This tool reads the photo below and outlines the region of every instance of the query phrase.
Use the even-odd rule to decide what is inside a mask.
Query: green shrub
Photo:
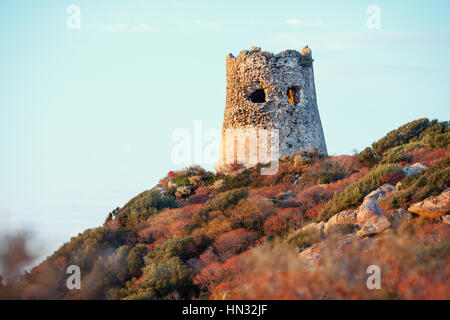
[[[384,137],[376,142],[373,143],[372,146],[373,151],[380,155],[383,155],[385,151],[393,147],[407,143],[412,139],[417,137],[432,124],[436,122],[431,122],[426,118],[422,118],[424,119],[420,119],[406,123],[397,129],[391,131]]]
[[[380,161],[380,157],[374,152],[373,152],[372,148],[368,147],[362,151],[359,155],[359,159],[363,165],[368,166],[366,167],[371,167],[375,165]]]
[[[148,190],[140,194],[131,200],[121,209],[117,215],[119,218],[119,222],[123,225],[130,224],[137,224],[141,219],[146,219],[152,215],[165,208],[176,208],[177,206],[176,199],[162,195],[159,190],[153,189],[152,190]]]
[[[383,180],[386,176],[395,172],[402,172],[402,167],[395,164],[381,164],[383,165],[378,165],[370,170],[362,179],[350,185],[341,193],[337,194],[335,193],[332,199],[330,199],[320,214],[318,220],[322,221],[326,221],[335,214],[345,209],[358,206],[367,194],[381,186],[383,184]]]
[[[249,186],[251,182],[250,175],[251,174],[253,170],[251,169],[244,169],[243,171],[235,175],[225,175],[221,176],[221,179],[223,179],[223,185],[219,188],[218,192],[222,192]]]
[[[319,229],[313,227],[309,228],[307,227],[295,233],[294,235],[289,238],[288,242],[294,245],[300,249],[301,250],[303,250],[318,242],[322,241],[322,234],[320,230],[319,232]]]
[[[154,250],[149,254],[148,258],[153,261],[163,261],[168,259],[171,257],[179,257],[183,261],[187,261],[187,260],[196,256],[201,252],[203,252],[206,248],[211,242],[210,239],[204,236],[191,236],[179,237],[177,236],[170,239],[163,244],[155,246]]]
[[[228,208],[235,205],[242,199],[246,198],[248,195],[248,188],[241,188],[239,189],[231,190],[218,195],[212,199],[207,201],[204,206],[195,213],[193,217],[193,222],[191,228],[199,227],[203,224],[207,222],[209,217],[209,213],[213,211],[224,211]]]
[[[172,257],[160,263],[150,263],[144,270],[144,278],[142,282],[131,282],[127,283],[127,288],[122,290],[122,296],[126,299],[161,299],[175,292],[182,294],[190,291],[192,284],[190,277],[191,273],[189,268],[177,257]]]
[[[420,141],[427,147],[434,150],[434,149],[445,148],[449,145],[450,141],[450,132],[449,121],[439,122],[433,120],[431,124],[427,129],[422,132],[418,138],[418,141]]]
[[[144,258],[147,253],[147,248],[144,244],[139,244],[134,247],[134,248],[129,254],[127,258],[128,264],[128,269],[133,277],[140,277],[141,275],[141,270],[142,268],[145,264]]]
[[[419,142],[411,142],[406,144],[394,147],[386,151],[381,162],[382,163],[397,163],[403,161],[410,162],[410,159],[406,158],[405,155],[406,154],[414,149],[424,147],[425,145]]]
[[[435,166],[428,169],[420,173],[406,177],[402,180],[400,188],[403,192],[393,196],[391,200],[391,206],[394,208],[408,208],[412,203],[421,201],[430,196],[436,196],[450,186],[450,157]]]

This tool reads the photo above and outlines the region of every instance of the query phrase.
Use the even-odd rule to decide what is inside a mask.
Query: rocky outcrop
[[[324,232],[327,233],[332,227],[336,225],[355,224],[357,221],[357,215],[355,211],[350,210],[346,210],[338,213],[329,219],[327,223],[325,224],[324,228]]]
[[[391,224],[395,227],[399,226],[402,222],[409,222],[412,218],[412,217],[411,213],[404,209],[400,208],[395,210],[391,213],[389,219],[390,217]]]
[[[448,188],[440,194],[442,195],[429,197],[422,201],[414,204],[409,207],[407,211],[429,218],[437,218],[446,215],[450,213],[450,188]]]
[[[374,215],[370,217],[366,220],[365,221],[360,230],[357,232],[358,236],[363,237],[372,235],[380,233],[387,229],[391,225],[389,221],[386,216],[382,215],[378,215],[374,214]]]
[[[402,169],[404,174],[407,176],[413,175],[428,169],[428,168],[425,164],[421,163],[415,163],[412,165],[407,166]]]
[[[390,226],[390,222],[384,213],[383,213],[378,204],[380,200],[386,197],[395,187],[390,184],[386,184],[368,194],[364,199],[360,207],[356,210],[357,214],[356,218],[361,227],[357,234],[361,237],[368,236],[382,232]]]

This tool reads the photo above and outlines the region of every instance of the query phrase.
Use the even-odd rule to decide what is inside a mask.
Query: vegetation
[[[383,164],[375,167],[370,171],[360,180],[348,186],[342,193],[336,194],[333,197],[326,205],[320,214],[319,219],[321,221],[326,221],[335,214],[347,208],[353,208],[359,205],[367,194],[379,187],[384,183],[389,182],[385,178],[394,173],[399,173],[403,172],[401,166],[394,164]]]
[[[0,244],[12,242],[0,256],[0,268],[3,278],[0,282],[0,299],[288,299],[421,299],[426,298],[449,299],[448,270],[450,226],[435,220],[414,217],[391,225],[389,231],[378,234],[375,241],[357,238],[355,225],[347,222],[323,225],[337,212],[358,207],[366,195],[387,182],[397,186],[379,206],[388,215],[407,209],[411,204],[441,193],[450,185],[449,133],[448,122],[420,119],[401,126],[359,153],[351,156],[322,156],[316,150],[282,157],[277,174],[266,176],[259,174],[261,166],[245,169],[238,166],[229,175],[216,175],[196,166],[169,172],[156,187],[140,194],[121,207],[110,211],[103,226],[86,230],[63,245],[42,263],[19,277],[18,272],[29,258],[23,238],[0,239]],[[383,290],[366,290],[365,267],[377,263],[383,270]],[[78,265],[82,271],[82,290],[68,290],[65,284],[68,265]],[[406,177],[403,168],[418,161],[429,168],[422,172]],[[308,256],[318,252],[320,257],[314,269],[305,264],[315,260]]]
[[[391,204],[393,208],[408,208],[412,203],[421,201],[430,196],[436,196],[450,186],[450,158],[447,158],[434,167],[415,175],[412,175],[403,179],[400,187],[401,191],[396,193],[391,200]]]

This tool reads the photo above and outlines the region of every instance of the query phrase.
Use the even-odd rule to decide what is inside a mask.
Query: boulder
[[[409,221],[413,218],[412,217],[411,213],[404,209],[400,208],[395,210],[391,213],[390,218],[391,222],[394,227],[398,226],[404,221]]]
[[[450,224],[450,215],[446,215],[441,217],[443,223],[448,224]]]
[[[408,211],[425,217],[432,218],[437,218],[446,215],[450,213],[450,188],[445,189],[439,196],[433,196],[429,197],[422,201],[414,204],[409,207]]]
[[[325,225],[324,228],[324,232],[327,233],[330,228],[334,225],[345,224],[355,224],[357,221],[357,215],[355,211],[349,210],[345,210],[338,213],[331,217]]]
[[[376,234],[382,232],[387,229],[390,225],[388,218],[384,214],[378,205],[379,201],[386,197],[394,188],[394,186],[390,184],[385,184],[368,194],[364,199],[362,204],[356,211],[356,221],[361,227],[357,234],[358,236],[363,237]]]
[[[382,199],[394,189],[394,186],[390,184],[385,184],[368,194],[364,199],[360,207],[356,210],[357,214],[357,220],[361,225],[370,218],[374,215],[384,215],[377,203]]]
[[[413,175],[428,169],[428,167],[423,163],[415,163],[412,165],[407,166],[402,169],[404,174],[407,176]]]
[[[378,215],[374,214],[373,216],[368,219],[363,223],[361,228],[357,233],[358,237],[363,237],[372,235],[380,233],[387,229],[390,225],[390,223],[387,217],[383,215]]]

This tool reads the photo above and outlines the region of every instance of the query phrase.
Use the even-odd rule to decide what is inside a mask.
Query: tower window
[[[294,86],[289,88],[288,87],[287,94],[289,103],[296,105],[300,102],[300,89],[302,89],[298,86]]]
[[[256,89],[249,97],[250,101],[254,103],[261,103],[266,102],[265,91],[262,89]]]

